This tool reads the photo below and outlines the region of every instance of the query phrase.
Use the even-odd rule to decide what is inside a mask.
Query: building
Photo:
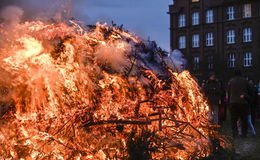
[[[260,0],[174,0],[172,5],[169,6],[170,24],[170,43],[171,49],[180,49],[189,62],[187,68],[200,80],[205,79],[210,71],[215,72],[219,78],[226,82],[231,78],[235,69],[241,69],[246,76],[253,79],[255,82],[259,82],[260,78]]]

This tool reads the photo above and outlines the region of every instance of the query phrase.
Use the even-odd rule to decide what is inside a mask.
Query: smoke
[[[101,63],[111,67],[111,69],[116,71],[118,72],[122,72],[125,67],[130,64],[126,58],[126,54],[130,52],[131,47],[130,44],[129,44],[125,42],[115,42],[114,44],[107,46],[109,45],[100,45],[95,53],[95,54],[97,58]]]
[[[1,11],[0,16],[0,18],[3,19],[4,23],[9,27],[12,28],[18,24],[20,23],[22,15],[23,15],[24,11],[20,8],[16,6],[9,6],[5,8]]]
[[[15,6],[20,8],[25,11],[24,12],[24,20],[41,19],[41,20],[46,19],[50,19],[50,18],[58,21],[62,19],[65,19],[70,18],[71,14],[72,6],[72,0],[43,0],[45,1],[39,0],[1,0],[0,5],[0,10],[4,10],[7,6]]]
[[[182,52],[176,49],[174,50],[171,52],[170,52],[168,56],[165,60],[168,66],[173,69],[177,69],[179,71],[183,71],[185,68],[187,62],[182,53]]]
[[[34,14],[41,11],[42,10],[37,10],[41,7],[36,7],[32,2],[34,1],[28,0],[1,0],[0,5],[0,10],[7,10],[5,9],[9,7],[7,6],[11,6],[15,7],[14,6],[21,9],[25,11],[24,13],[26,18],[37,16]],[[44,8],[43,2],[42,1],[39,5],[40,6],[41,6],[43,10]],[[37,0],[36,0],[36,1],[40,2]]]
[[[1,0],[0,3],[0,9],[2,9],[7,6],[12,5],[20,6],[22,3],[21,2],[23,1],[19,0]],[[22,0],[25,1],[27,0]]]

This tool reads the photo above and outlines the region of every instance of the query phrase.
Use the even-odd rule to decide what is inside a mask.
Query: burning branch
[[[136,125],[150,125],[151,123],[151,121],[136,121],[120,120],[108,120],[106,121],[90,122],[83,125],[83,127],[88,127],[96,125],[100,125],[113,124],[119,124],[123,125],[127,124]]]
[[[209,121],[209,108],[197,84],[188,71],[176,72],[176,68],[172,68],[166,63],[167,53],[161,50],[155,42],[144,41],[130,33],[122,30],[122,26],[118,28],[99,24],[91,26],[83,26],[72,20],[64,23],[52,23],[40,21],[34,21],[22,23],[15,27],[12,33],[0,27],[0,35],[6,39],[1,44],[0,68],[4,75],[0,80],[0,86],[8,87],[8,92],[0,89],[4,106],[8,109],[4,112],[5,118],[1,117],[0,142],[0,159],[93,159],[97,160],[112,159],[191,159],[197,159],[208,156],[212,151],[212,139],[221,139],[223,143],[226,139],[215,131]]]

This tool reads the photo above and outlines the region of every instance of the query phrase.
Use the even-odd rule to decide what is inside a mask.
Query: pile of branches
[[[160,159],[197,159],[208,156],[215,148],[213,141],[217,141],[221,146],[225,146],[226,139],[215,130],[215,126],[210,124],[209,115],[209,109],[197,84],[188,71],[177,72],[177,69],[168,64],[169,54],[162,50],[154,41],[144,41],[123,30],[122,27],[110,27],[98,24],[94,26],[82,27],[76,22],[72,21],[68,24],[47,25],[36,31],[30,31],[23,33],[45,43],[51,44],[53,49],[48,55],[43,52],[27,59],[18,68],[0,68],[15,78],[6,83],[9,91],[6,96],[11,95],[12,106],[9,111],[5,111],[1,122],[3,126],[0,131],[0,140],[1,144],[0,158],[68,159],[77,158],[90,159],[127,159],[131,160]],[[51,60],[46,64],[53,69],[48,71],[45,63],[36,63],[43,54],[45,58]],[[113,57],[117,54],[122,54],[117,62],[122,63],[122,67],[115,64]],[[61,76],[55,79],[55,83],[49,83],[49,79],[53,79],[56,75]],[[34,94],[36,90],[43,94]],[[46,37],[45,33],[54,34]],[[34,57],[38,60],[30,62]],[[108,56],[103,53],[109,51]]]

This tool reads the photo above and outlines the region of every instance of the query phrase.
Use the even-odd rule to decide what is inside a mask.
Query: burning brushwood
[[[197,159],[208,156],[212,151],[212,139],[220,140],[224,144],[224,138],[213,129],[209,121],[209,108],[197,84],[188,71],[177,72],[177,68],[172,64],[167,53],[156,46],[154,42],[144,41],[130,33],[123,31],[121,27],[117,28],[100,24],[90,27],[85,27],[72,20],[66,23],[54,23],[39,21],[32,21],[19,24],[10,32],[2,28],[1,32],[0,67],[3,75],[0,80],[1,84],[10,88],[4,102],[11,102],[14,107],[3,115],[1,119],[0,138],[0,159],[15,159],[19,158],[28,159],[119,159]]]

